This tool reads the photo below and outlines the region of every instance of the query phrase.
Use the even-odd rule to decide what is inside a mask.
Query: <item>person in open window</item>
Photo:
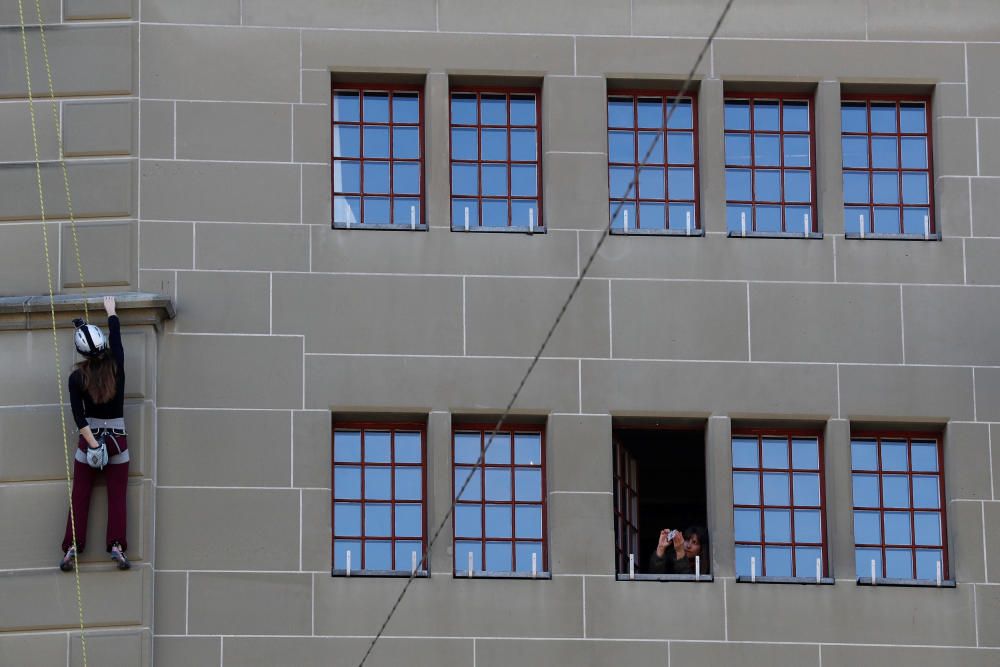
[[[68,518],[62,546],[65,555],[60,563],[60,570],[73,571],[78,553],[85,549],[91,492],[97,472],[103,471],[106,479],[108,498],[108,516],[105,548],[121,570],[130,569],[130,564],[126,556],[126,491],[130,458],[124,421],[124,353],[114,297],[104,297],[104,306],[108,316],[108,337],[97,327],[77,318],[74,339],[76,349],[83,357],[69,377],[69,391],[73,417],[80,434],[75,457],[72,496],[72,510]],[[76,545],[74,546],[74,520]]]
[[[683,531],[667,529],[661,531],[656,549],[650,558],[648,570],[653,574],[696,574],[696,557],[700,557],[700,574],[706,574],[709,569],[707,554],[708,550],[708,537],[706,529],[701,526],[691,526]]]

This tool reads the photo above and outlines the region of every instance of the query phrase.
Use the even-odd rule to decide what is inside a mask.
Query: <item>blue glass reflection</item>
[[[744,100],[742,101],[726,101],[724,108],[724,126],[726,130],[750,130],[750,124],[749,102]]]
[[[763,499],[765,505],[786,505],[790,504],[789,493],[789,473],[763,473]]]
[[[676,200],[693,200],[695,195],[694,190],[694,172],[693,168],[681,167],[672,167],[668,169],[668,186],[670,198]]]
[[[886,137],[876,136],[872,138],[871,148],[872,158],[872,166],[876,168],[898,168],[898,146],[896,137]]]
[[[512,546],[510,542],[486,542],[486,570],[490,572],[508,572],[513,571],[513,562]]]
[[[896,107],[895,103],[872,103],[870,110],[872,133],[895,133],[897,128],[896,123]]]
[[[898,234],[900,231],[900,209],[897,207],[876,207],[874,211],[874,232],[880,234]]]
[[[869,166],[868,159],[868,138],[864,136],[844,136],[842,139],[842,163],[844,167],[851,168],[866,168]]]
[[[543,571],[544,567],[542,556],[542,547],[540,542],[519,542],[515,544],[516,560],[516,570],[520,572],[531,572],[532,566],[532,555],[535,555],[535,562],[537,571]]]
[[[365,126],[363,129],[363,156],[369,158],[389,158],[389,128],[380,126]]]
[[[351,556],[351,568],[356,571],[360,569],[361,563],[361,542],[356,540],[334,540],[334,569],[346,569],[347,553],[350,552]]]
[[[738,234],[743,232],[744,220],[745,222],[746,231],[752,231],[752,224],[753,220],[751,207],[744,205],[728,205],[726,209],[727,223],[727,230]]]
[[[515,499],[519,501],[542,501],[541,471],[538,469],[527,469],[517,468],[515,471]]]
[[[844,171],[843,176],[844,200],[848,203],[865,203],[869,202],[870,194],[870,175],[866,172],[852,172]]]
[[[393,94],[392,105],[393,123],[418,123],[420,110],[418,94],[397,92]],[[366,115],[366,120],[369,120]]]
[[[533,165],[512,164],[511,169],[510,178],[511,194],[515,196],[537,196],[537,167]]]
[[[822,553],[820,548],[816,547],[795,547],[795,568],[797,577],[815,577],[816,569],[816,561],[821,558]],[[822,561],[820,567],[820,576],[822,576]]]
[[[862,548],[855,549],[856,567],[856,576],[867,579],[871,577],[871,562],[875,560],[875,573],[876,577],[882,577],[882,555],[880,549]]]
[[[609,209],[609,215],[614,217],[611,224],[612,229],[623,230],[627,219],[629,229],[635,229],[636,225],[636,212],[635,205],[631,203],[625,203],[618,201],[611,201]]]
[[[783,103],[783,127],[784,131],[809,131],[809,121],[808,102],[804,101],[799,102],[787,101]]]
[[[504,227],[508,226],[509,220],[508,201],[505,199],[500,200],[492,199],[484,199],[482,203],[482,225],[485,227]]]
[[[338,160],[333,162],[333,186],[335,192],[357,193],[361,192],[360,163]]]
[[[903,545],[911,544],[911,535],[910,516],[909,512],[887,512],[883,513],[883,519],[886,544]]]
[[[481,187],[483,195],[494,196],[506,196],[508,193],[508,165],[504,164],[489,164],[483,163],[480,168]]]
[[[636,195],[634,188],[630,191],[629,189],[635,177],[635,169],[632,167],[613,166],[609,168],[609,178],[610,198],[616,198],[635,197]],[[629,216],[632,221],[634,227],[634,216]]]
[[[334,462],[361,462],[361,435],[360,431],[338,431],[334,432]]]
[[[474,542],[456,541],[455,548],[455,568],[456,572],[465,573],[469,568],[470,561],[473,572],[482,571],[482,546],[480,542]]]
[[[870,232],[871,226],[870,213],[870,209],[861,207],[845,207],[844,214],[844,219],[845,233],[852,234],[861,234],[863,229],[866,233]]]
[[[536,122],[535,95],[510,95],[510,125],[534,125]]]
[[[686,99],[668,98],[667,103],[666,111],[669,116],[667,127],[670,129],[691,129],[693,125],[692,103],[690,99]]]
[[[400,570],[409,571],[415,558],[417,569],[427,569],[426,564],[421,564],[422,554],[422,543],[418,541],[397,541],[395,547],[395,569]]]
[[[769,546],[765,548],[766,572],[764,573],[768,576],[792,576],[792,551],[790,547]]]
[[[514,462],[520,464],[539,465],[541,457],[541,435],[533,433],[517,433],[514,437]]]
[[[793,478],[793,488],[795,504],[797,505],[820,506],[820,482],[818,474],[810,473],[794,473]]]
[[[888,578],[907,579],[913,578],[913,553],[908,549],[886,549],[886,572],[885,576]]]
[[[736,541],[759,542],[761,538],[761,519],[760,510],[741,508],[736,508],[734,511],[734,538]]]
[[[506,129],[502,129],[484,128],[481,133],[481,147],[483,160],[493,160],[498,161],[507,160],[507,150],[508,134]]]
[[[420,505],[402,504],[395,505],[395,535],[398,537],[419,537],[422,533],[422,513]]]
[[[638,132],[637,158],[639,162],[644,162],[647,164],[664,164],[664,144],[659,132]]]
[[[359,536],[361,533],[361,505],[357,503],[338,503],[334,503],[334,535],[339,536]]]
[[[881,443],[881,464],[882,470],[889,471],[905,471],[908,469],[907,458],[907,445],[906,441],[883,440]]]
[[[755,223],[755,231],[760,232],[774,233],[782,231],[781,214],[781,208],[777,206],[762,206],[758,205],[755,209],[756,216]]]
[[[666,224],[666,208],[663,203],[647,202],[640,202],[638,226],[644,229],[664,229]]]
[[[761,552],[760,547],[755,546],[737,545],[735,549],[735,564],[737,576],[751,576],[751,559],[755,557],[755,568],[757,576],[761,576],[762,565]]]
[[[811,148],[809,138],[802,136],[785,136],[783,139],[783,157],[784,167],[797,166],[806,167],[811,164]]]
[[[533,161],[537,159],[537,139],[536,130],[532,129],[514,129],[510,131],[511,153],[511,160],[518,161]]]
[[[487,538],[510,538],[512,535],[512,509],[510,505],[487,505],[485,508],[485,516],[486,526],[485,533]]]
[[[769,509],[764,511],[765,537],[765,541],[772,542],[791,542],[791,514],[789,510],[777,510]]]
[[[851,445],[852,468],[856,470],[878,470],[876,444],[874,440],[852,440]]]
[[[662,128],[664,120],[663,100],[659,98],[639,98],[637,101],[637,113],[638,127],[643,128]]]
[[[661,167],[644,167],[639,170],[638,196],[641,198],[652,199],[665,199],[665,169]]]
[[[780,162],[780,140],[778,135],[766,135],[758,134],[754,139],[754,158],[756,166],[779,166]]]
[[[392,569],[391,560],[391,543],[388,541],[375,541],[369,540],[365,542],[365,570],[385,571]]]
[[[668,205],[668,224],[671,229],[682,230],[695,230],[696,226],[695,210],[693,204],[681,204],[673,203]]]
[[[728,201],[749,201],[752,199],[751,188],[751,174],[750,170],[742,169],[726,169],[726,195]]]
[[[398,500],[420,500],[422,497],[422,477],[420,468],[401,467],[397,467],[395,471],[395,498]]]
[[[937,443],[934,441],[921,441],[915,440],[911,443],[912,468],[914,471],[929,472],[936,472],[938,469],[938,454]]]
[[[483,125],[507,125],[507,99],[505,94],[483,94],[480,99],[481,109],[481,121]]]
[[[474,164],[456,163],[452,165],[452,193],[460,195],[474,195],[478,194],[478,167]]]
[[[694,164],[694,157],[693,134],[684,132],[670,132],[667,136],[668,147],[667,151],[668,159],[671,164]]]
[[[873,202],[877,204],[894,204],[899,203],[899,175],[896,173],[884,173],[876,172],[872,174],[873,183]]]
[[[389,193],[389,162],[372,162],[370,161],[365,163],[363,181],[364,179],[364,192],[372,194],[385,194]]]
[[[777,101],[756,101],[753,108],[754,114],[754,127],[755,131],[778,131],[780,127],[779,112],[779,105]]]
[[[417,225],[422,224],[422,219],[419,199],[397,197],[393,199],[393,224],[412,225]]]
[[[464,491],[457,497],[461,500],[474,501],[481,500],[482,487],[481,474],[480,469],[461,467],[456,467],[455,472],[454,490],[457,495],[464,487]]]
[[[419,163],[397,162],[393,166],[393,192],[400,194],[419,194],[420,190],[420,172]]]
[[[776,438],[766,437],[762,439],[763,468],[788,468],[788,446],[786,438]]]
[[[393,135],[393,153],[394,157],[404,159],[416,159],[420,157],[419,134],[418,128],[414,127],[396,127],[392,129]]]
[[[482,442],[480,433],[456,433],[454,437],[455,451],[455,463],[477,463],[481,454]]]
[[[391,434],[387,431],[366,431],[364,441],[364,458],[367,463],[389,463],[391,459]]]
[[[725,160],[727,165],[750,165],[750,155],[751,142],[748,134],[735,134],[727,133],[725,136]]]
[[[336,121],[359,122],[360,118],[360,97],[358,91],[335,91],[333,101],[333,119]]]
[[[541,539],[542,535],[542,510],[541,506],[535,505],[517,505],[515,510],[516,538]]]
[[[784,173],[785,200],[791,202],[808,202],[812,200],[811,193],[811,176],[809,171],[798,171],[786,170]]]
[[[510,469],[497,469],[487,468],[485,474],[486,490],[485,488],[486,500],[495,500],[504,501],[511,500],[511,474]]]
[[[608,123],[609,127],[634,127],[633,101],[631,97],[611,97],[608,102]]]
[[[884,507],[909,508],[909,481],[906,475],[884,475],[882,478],[883,500]]]
[[[333,153],[334,157],[360,157],[360,128],[357,126],[334,125],[333,132]]]
[[[467,227],[473,229],[479,226],[479,206],[477,200],[454,198],[452,200],[452,226],[456,229],[463,229]]]
[[[854,511],[854,539],[856,544],[877,544],[881,542],[881,533],[880,516],[878,512],[862,511]]]
[[[902,172],[902,183],[903,203],[908,204],[928,204],[928,183],[927,174],[922,172]]]
[[[377,467],[367,466],[364,472],[365,478],[365,499],[390,499],[392,486],[391,481],[391,469],[388,467]]]
[[[926,120],[926,105],[923,103],[904,103],[900,104],[899,110],[900,116],[900,131],[904,133],[923,133],[927,131]]]
[[[360,467],[335,465],[334,470],[334,498],[357,499],[361,499],[361,471]]]
[[[389,123],[389,96],[387,92],[365,92],[363,98],[363,107],[364,121],[367,123]]]
[[[476,95],[473,93],[453,93],[451,97],[451,124],[475,125],[477,121],[477,112]]]
[[[734,504],[760,504],[759,474],[754,472],[733,472]]]
[[[867,115],[866,104],[863,102],[848,102],[842,104],[841,114],[842,128],[842,132],[866,132],[868,127],[867,122]]]
[[[879,488],[877,475],[857,474],[852,475],[853,501],[854,506],[859,507],[875,507],[879,506]]]
[[[819,467],[819,458],[818,441],[814,438],[792,438],[792,459],[793,467],[797,469],[810,469],[817,470]]]
[[[612,131],[608,133],[609,159],[612,162],[635,162],[635,136],[633,132]]]
[[[392,522],[391,521],[391,505],[387,504],[378,504],[370,503],[365,505],[364,510],[365,532],[366,536],[389,536],[391,533]]]
[[[455,533],[456,537],[481,537],[483,524],[482,521],[481,506],[477,505],[472,505],[458,504],[455,510]]]
[[[336,223],[357,224],[361,219],[361,201],[359,197],[348,197],[334,196],[334,220]]]
[[[781,189],[780,172],[777,170],[757,170],[755,173],[754,192],[756,201],[779,201],[781,198]]]
[[[914,512],[914,523],[915,543],[921,545],[940,546],[942,542],[941,537],[941,527],[940,514],[936,512]]]
[[[473,128],[452,128],[451,133],[451,145],[452,157],[455,159],[470,160],[474,160],[478,159],[477,129]]]
[[[538,227],[539,223],[538,214],[538,201],[533,200],[513,200],[511,203],[511,224],[516,227],[527,228],[530,226]]]
[[[811,210],[809,206],[785,206],[785,231],[806,234],[812,232],[811,215]]]
[[[739,468],[743,467],[750,468],[758,467],[758,444],[756,438],[732,437],[732,446],[733,468]]]
[[[920,549],[916,551],[916,578],[926,580],[936,580],[938,563],[941,563],[941,573],[942,579],[946,576],[944,569],[943,555],[942,551],[937,550]]]
[[[912,478],[914,507],[919,508],[923,508],[936,509],[940,508],[939,485],[937,477],[931,476],[914,475]]]
[[[822,542],[821,519],[820,510],[795,510],[794,515],[796,542],[818,543]]]
[[[396,463],[420,463],[422,459],[421,433],[417,432],[395,432],[394,445],[395,449],[394,454]]]
[[[901,144],[902,167],[907,168],[927,168],[927,142],[925,138],[921,137],[902,137]]]

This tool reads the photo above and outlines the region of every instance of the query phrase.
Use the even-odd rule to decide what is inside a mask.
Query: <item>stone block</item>
[[[542,109],[544,133],[542,137],[544,152],[559,151],[607,153],[606,117],[607,91],[606,82],[596,77],[580,77],[550,76],[545,79],[542,90]]]
[[[142,67],[143,95],[150,98],[200,100],[291,102],[299,99],[299,36],[295,31],[260,29],[249,30],[231,27],[144,25],[142,36]],[[216,9],[221,6],[216,3],[197,3],[186,1],[180,5],[181,12],[187,7]],[[213,63],[213,67],[204,67],[205,63]]]
[[[608,665],[667,665],[668,642],[623,642],[592,640],[538,640],[528,641],[516,639],[479,639],[476,643],[475,665],[479,667],[504,667],[508,665],[518,665],[522,667],[547,667],[551,665],[573,665],[579,667],[602,667]]]
[[[896,286],[796,284],[767,283],[749,285],[751,358],[755,360],[811,362],[899,363],[902,359],[902,336],[900,314],[900,291]]]
[[[725,206],[725,182],[724,115],[724,86],[722,81],[716,78],[707,78],[699,81],[697,108],[698,137],[697,158],[699,163],[698,184],[701,210],[698,214],[700,227],[707,233],[726,233],[727,229]]]
[[[0,123],[5,129],[0,138],[0,162],[33,162],[35,158],[31,119],[32,108],[25,102],[6,101],[0,107]],[[35,135],[38,141],[39,159],[47,161],[58,159],[59,150],[55,125],[52,114],[51,105],[48,100],[34,102],[33,108],[35,117]]]
[[[986,176],[1000,177],[1000,117],[996,118],[984,118],[976,120],[978,144],[978,169],[977,173]],[[1000,114],[1000,108],[994,112]]]
[[[869,240],[849,239],[837,241],[837,270],[838,280],[846,282],[881,283],[943,283],[962,284],[963,278],[962,241],[947,238],[939,242],[883,243]]]
[[[306,368],[306,407],[311,409],[372,410],[380,409],[418,411],[438,409],[465,412],[493,413],[507,404],[530,362],[527,358],[515,360],[510,359],[401,357],[373,357],[323,356],[310,358]],[[540,414],[551,412],[575,412],[578,408],[578,373],[576,360],[543,360],[537,365],[514,407],[515,413]]]
[[[964,48],[960,43],[924,43],[794,40],[750,40],[726,39],[714,43],[714,74],[724,80],[758,80],[762,77],[772,81],[789,80],[807,81],[832,80],[863,82],[927,83],[933,81],[962,82],[965,78]],[[879,62],[877,78],[870,67],[873,62]]]
[[[0,368],[4,369],[4,382],[0,384],[0,405],[27,406],[39,404],[50,405],[58,403],[58,387],[52,373],[55,362],[55,354],[51,331],[41,329],[27,332],[17,331],[0,332]],[[64,388],[64,400],[68,401],[64,384],[72,369],[76,353],[70,333],[65,332],[58,338],[59,358],[58,381]],[[39,364],[43,359],[46,366],[45,371],[40,371]]]
[[[935,229],[946,239],[953,237],[964,237],[971,236],[971,208],[969,179],[958,177],[937,178],[935,189]]]
[[[156,338],[149,329],[130,329],[122,331],[122,340],[125,353],[126,378],[125,385],[125,399],[154,397],[155,368],[156,350]],[[102,328],[106,329],[106,324],[102,322]],[[74,361],[78,360],[77,356]]]
[[[198,268],[217,270],[297,271],[307,271],[309,266],[310,228],[293,224],[289,225],[207,223],[196,226],[196,264]]]
[[[196,407],[292,409],[302,407],[302,339],[288,337],[166,335],[161,340],[160,368],[186,368],[185,374],[163,373],[158,386],[159,407]]]
[[[143,22],[157,23],[206,24],[219,25],[239,25],[241,21],[241,0],[143,0]]]
[[[144,667],[150,663],[150,638],[147,630],[131,630],[127,631],[102,632],[99,634],[89,633],[86,642],[86,662],[80,635],[74,635],[70,637],[69,667],[85,667],[89,664],[113,665],[123,667]]]
[[[905,358],[908,363],[997,365],[1000,361],[1000,351],[989,327],[976,326],[972,323],[1000,321],[1000,291],[987,287],[961,287],[903,286],[903,314],[905,334]],[[966,326],[956,326],[957,322]]]
[[[748,348],[747,333],[748,326],[746,285],[736,283],[611,281],[612,356],[620,358],[746,360]]]
[[[969,283],[981,285],[1000,285],[1000,266],[996,260],[1000,251],[1000,239],[977,239],[974,242],[966,243],[966,269]]]
[[[935,84],[932,102],[932,113],[936,116],[962,116],[969,115],[966,103],[966,86],[965,82],[957,83],[939,83]]]
[[[404,5],[387,0],[338,0],[331,2],[320,0],[292,0],[278,4],[260,0],[244,0],[243,8],[246,25],[286,26],[319,28],[326,27],[342,29],[355,28],[364,28],[420,30],[436,30],[436,3],[432,0],[415,0]]]
[[[189,632],[200,635],[225,634],[310,635],[311,619],[312,574],[220,573],[192,573],[190,587]]]
[[[831,366],[792,364],[657,361],[585,360],[582,364],[582,411],[618,414],[672,416],[704,416],[715,414],[748,417],[823,417],[836,414],[836,369]]]
[[[293,105],[293,120],[294,135],[292,139],[292,160],[296,162],[309,162],[326,164],[330,163],[331,151],[330,135],[331,131],[330,109],[329,105]]]
[[[249,487],[288,486],[290,482],[291,450],[291,416],[287,413],[264,411],[159,410],[158,419],[159,443],[158,484],[162,486],[244,486]]]
[[[985,538],[986,573],[988,574],[988,581],[994,583],[1000,582],[1000,503],[995,502],[987,502],[982,505],[982,516]]]
[[[706,421],[705,434],[705,468],[707,524],[710,540],[709,551],[710,563],[705,563],[715,577],[735,575],[732,555],[734,551],[733,531],[734,521],[732,506],[731,420],[724,416],[713,416]]]
[[[0,408],[0,432],[6,434],[0,442],[0,457],[5,461],[0,471],[0,482],[65,479],[65,463],[64,448],[58,445],[62,438],[61,425],[58,408],[49,406],[30,407],[10,407]],[[76,429],[71,420],[69,406],[66,411],[68,433],[67,448],[71,458],[76,442]],[[32,441],[52,444],[48,446],[24,447],[23,443]]]
[[[606,154],[590,153],[548,153],[544,156],[543,193],[544,223],[548,229],[569,229],[606,230],[609,225],[610,214],[607,185],[608,181],[608,167]]]
[[[946,368],[942,367],[851,365],[840,367],[840,412],[843,417],[853,419],[874,419],[883,421],[888,418],[926,422],[940,422],[948,419],[969,420],[973,419],[973,400],[972,371],[967,368]]]
[[[986,424],[963,422],[953,422],[946,425],[944,437],[944,470],[946,474],[946,488],[949,499],[988,500],[992,498],[989,464],[990,457],[989,428]]]
[[[977,607],[977,616],[976,625],[979,633],[980,645],[992,647],[1000,646],[1000,586],[979,586],[975,588]]]
[[[135,28],[131,25],[49,26],[44,30],[54,92],[57,97],[76,95],[126,95],[132,93],[133,79],[133,46],[135,39]],[[7,67],[0,74],[0,98],[27,98],[27,88],[23,65],[23,53],[20,30],[0,30],[0,62],[20,65]],[[33,94],[40,97],[49,93],[49,88],[38,27],[26,29]]]
[[[191,271],[178,273],[178,317],[175,323],[175,331],[205,333],[242,333],[267,334],[270,330],[270,276],[264,273]]]
[[[677,38],[665,39],[652,38],[639,40],[629,37],[615,37],[584,36],[576,38],[576,69],[573,74],[589,76],[602,76],[624,78],[644,77],[674,81],[686,79],[704,43],[704,38],[690,39]],[[696,77],[707,75],[710,70],[709,59],[705,58],[695,72]]]
[[[613,494],[583,494],[568,492],[548,495],[548,502],[546,510],[549,544],[549,570],[555,574],[590,574],[613,575],[615,566],[615,545],[613,503]]]
[[[135,162],[110,160],[97,162],[67,163],[67,178],[69,182],[75,219],[99,217],[123,217],[133,215],[135,207],[134,178]],[[0,166],[0,191],[5,193],[4,209],[0,216],[1,220],[41,220],[35,164],[20,163]],[[62,171],[57,163],[42,164],[43,191],[44,192],[46,219],[69,219]]]
[[[299,169],[298,165],[159,161],[149,160],[142,163],[143,219],[243,222],[299,222]]]
[[[154,576],[154,608],[155,630],[158,634],[183,635],[187,633],[188,585],[188,572],[156,572]]]
[[[137,281],[137,269],[136,252],[138,243],[136,222],[123,222],[103,222],[77,223],[75,238],[71,226],[67,224],[61,225],[61,266],[62,286],[66,288],[80,287],[95,288],[134,285]],[[83,280],[79,274],[77,262],[77,250],[83,269]]]
[[[325,489],[329,489],[331,484],[331,453],[332,439],[331,416],[328,411],[294,411],[293,416],[293,471],[292,486]]]
[[[379,71],[424,73],[428,71],[445,72],[454,69],[456,54],[461,54],[462,70],[484,75],[517,75],[574,74],[573,38],[569,36],[510,35],[451,33],[303,30],[302,35],[302,67],[312,69],[332,69],[343,72]]]
[[[0,266],[4,267],[2,284],[0,282],[0,296],[14,296],[47,294],[48,290],[42,228],[41,223],[28,223],[24,224],[0,224]],[[47,224],[45,230],[49,241],[50,263],[55,264],[56,247],[60,226],[56,224]]]
[[[93,102],[77,101],[68,101],[63,106],[63,142],[65,156],[97,155],[101,156],[116,155],[130,155],[134,153],[135,135],[135,102],[130,100]]]
[[[399,637],[427,635],[439,637],[582,637],[583,626],[582,583],[577,577],[558,577],[547,581],[513,580],[499,581],[483,579],[460,580],[445,576],[414,580],[399,607],[391,625],[393,635]],[[330,634],[371,636],[378,628],[387,613],[386,602],[395,598],[401,582],[391,579],[370,579],[316,576],[314,580],[315,634]],[[430,609],[436,610],[433,614],[425,613]]]
[[[5,632],[80,628],[74,576],[57,576],[54,570],[19,572],[5,576],[4,594],[0,601],[0,628]],[[82,596],[85,601],[88,626],[138,625],[143,622],[143,611],[148,603],[146,584],[148,568],[134,568],[126,572],[106,568],[86,572],[80,579]]]
[[[334,230],[316,225],[312,227],[312,270],[325,272],[469,274],[507,276],[533,276],[537,275],[575,277],[577,270],[577,233],[552,230],[543,235],[511,234],[485,234],[443,231],[426,233],[394,232],[379,233],[361,230]]]
[[[333,276],[292,274],[279,274],[273,278],[273,326],[276,333],[305,336],[305,352],[389,354],[462,354],[462,282],[455,277]]]
[[[167,637],[153,636],[153,650],[154,662],[157,667],[173,667],[214,666],[220,664],[220,657],[222,637]]]
[[[844,419],[829,419],[826,424],[823,443],[824,451],[824,483],[826,518],[827,564],[829,576],[850,579],[855,576],[856,564],[853,540],[844,538],[853,534],[851,455],[850,449],[851,423]]]
[[[234,103],[224,102],[176,102],[177,159],[237,161],[289,161],[291,157],[292,127],[291,105]]]
[[[707,664],[732,665],[738,664],[742,667],[820,667],[819,652],[816,646],[798,644],[728,643],[718,643],[678,642],[670,644],[670,662],[680,664],[692,664],[700,662]]]
[[[771,1],[744,5],[734,4],[720,30],[719,37],[813,38],[864,39],[866,10],[864,0],[849,0],[832,5],[821,0],[790,3]],[[637,35],[706,36],[712,31],[724,3],[720,2],[707,3],[690,0],[679,2],[661,3],[654,0],[632,0],[632,31]]]
[[[331,494],[328,490],[300,490],[301,498],[301,568],[305,571],[318,571],[323,576],[329,576],[332,567],[331,556],[332,549],[331,524]],[[325,467],[329,470],[329,462]]]
[[[706,237],[690,239],[669,237],[638,240],[630,237],[612,236],[607,239],[588,273],[590,277],[708,280],[795,281],[832,281],[834,277],[833,239],[782,239],[779,244],[772,239],[754,238],[730,239],[718,234]],[[581,264],[588,258],[599,238],[597,234],[581,234],[580,242]]]
[[[465,282],[465,349],[468,354],[482,356],[524,356],[533,353],[542,342],[555,320],[555,315],[566,300],[574,284],[572,279],[529,280],[510,278],[468,278]],[[574,357],[605,357],[609,355],[608,301],[609,291],[606,281],[588,281],[582,283],[545,350],[545,356]]]
[[[337,665],[358,664],[371,642],[369,638],[355,637],[258,638],[254,637],[226,637],[225,642],[225,663],[227,667],[255,664],[293,664],[299,667],[328,667],[334,659]],[[415,665],[431,667],[465,667],[474,663],[474,640],[470,638],[457,638],[453,639],[422,637],[407,638],[383,637],[378,641],[368,659],[375,665]]]
[[[933,127],[933,145],[934,171],[936,176],[974,176],[978,174],[977,159],[977,151],[976,120],[969,118],[937,118]]]
[[[712,583],[633,581],[617,581],[612,577],[587,577],[586,582],[586,636],[613,639],[649,639],[722,640],[725,635],[725,618],[724,583],[720,580]]]
[[[983,506],[980,502],[960,501],[952,501],[947,504],[947,521],[949,550],[948,554],[949,564],[946,574],[961,583],[986,582],[986,567],[984,560]],[[950,488],[945,490],[950,495]]]
[[[825,234],[843,234],[843,189],[841,119],[841,103],[842,91],[839,81],[821,81],[817,84],[814,96],[815,129],[816,201],[818,220],[817,228]]]
[[[134,0],[63,0],[63,19],[67,21],[72,20],[93,20],[128,19],[133,17],[133,6]]]
[[[972,178],[969,185],[970,191],[970,203],[972,223],[972,236],[995,237],[1000,236],[1000,216],[996,213],[1000,208],[1000,179],[984,179]]]
[[[299,542],[299,493],[294,490],[160,488],[157,492],[157,567],[165,569],[286,570],[298,570],[299,559],[296,546]],[[192,596],[189,602],[189,630],[195,634],[213,634],[197,627],[192,613],[210,598],[204,591],[205,581],[192,581],[190,588]],[[200,599],[194,599],[194,591],[201,589]]]
[[[554,33],[594,33],[627,35],[630,31],[630,7],[626,0],[615,0],[611,2],[562,0],[558,2],[538,3],[522,0],[503,6],[483,0],[442,0],[439,4],[439,29],[453,32]]]
[[[152,100],[143,100],[139,104],[142,121],[139,134],[140,138],[140,155],[141,159],[161,158],[170,159],[174,157],[175,136],[174,111],[175,103],[171,101]]]
[[[192,269],[194,261],[194,223],[167,221],[140,221],[139,226],[139,265],[145,269]]]
[[[611,420],[610,415],[586,415],[552,414],[549,418],[547,443],[548,455],[546,469],[547,485],[550,492],[575,491],[612,493]]]
[[[884,0],[880,2],[869,2],[867,16],[868,38],[875,40],[945,40],[992,41],[1000,32],[1000,18],[997,14],[995,5],[989,0],[961,0],[947,4],[914,0]],[[970,69],[972,65],[972,52],[970,48]]]
[[[301,171],[301,183],[299,221],[313,225],[322,225],[326,227],[332,227],[332,194],[331,168],[325,165],[304,164],[306,165],[298,165]]]
[[[969,89],[968,101],[969,107],[968,114],[975,116],[997,116],[1000,105],[1000,74],[994,66],[1000,56],[1000,44],[992,43],[972,44],[967,45]],[[983,41],[995,41],[995,37],[1000,27],[1000,19],[996,15],[995,6],[988,0],[966,0],[966,2],[979,2],[992,8],[993,12],[961,13],[954,13],[953,19],[968,21],[975,24],[979,28],[991,32],[993,36]]]
[[[329,105],[331,97],[331,72],[327,69],[303,69],[301,72],[301,93],[302,97],[300,102],[305,103],[322,104]],[[439,74],[447,79],[445,74]]]
[[[171,297],[175,297],[175,271],[153,270],[139,270],[139,289],[142,291],[163,294]]]
[[[917,647],[859,646],[843,645],[824,645],[820,647],[823,667],[853,667],[857,665],[875,665],[904,664],[910,667],[937,667],[941,665],[961,665],[965,667],[990,667],[1000,661],[1000,651],[971,648],[950,648],[925,646]]]
[[[800,642],[887,644],[910,644],[952,646],[969,646],[975,642],[973,597],[971,587],[940,589],[844,585],[830,586],[787,586],[728,582],[727,604],[728,636],[729,641],[782,642],[793,636]]]
[[[0,663],[7,665],[61,665],[67,662],[67,644],[65,636],[57,634],[34,634],[32,635],[12,635],[0,636]]]
[[[450,138],[451,134],[450,121],[450,80],[445,72],[429,72],[424,81],[424,154],[425,222],[432,227],[451,228],[451,204],[450,197],[451,187]],[[544,196],[544,179],[541,192]]]

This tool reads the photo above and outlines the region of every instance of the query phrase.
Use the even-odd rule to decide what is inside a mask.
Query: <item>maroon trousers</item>
[[[62,547],[64,552],[69,549],[73,542],[73,527],[72,522],[75,518],[77,547],[77,552],[83,552],[86,545],[91,494],[96,476],[103,474],[106,481],[108,497],[108,515],[106,537],[106,550],[110,551],[112,544],[118,542],[123,550],[127,549],[126,526],[126,496],[129,462],[104,466],[104,470],[98,470],[74,459],[74,473],[72,489],[72,499],[73,515],[68,516]],[[127,448],[125,436],[117,436],[123,450]],[[81,436],[81,449],[86,448],[86,443]],[[112,446],[109,454],[115,453]]]

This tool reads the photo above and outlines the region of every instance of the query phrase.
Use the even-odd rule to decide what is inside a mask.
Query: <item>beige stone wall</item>
[[[330,578],[330,412],[427,414],[429,522],[435,526],[449,504],[451,416],[500,413],[565,295],[607,223],[606,80],[682,80],[723,4],[721,0],[363,0],[42,0],[62,133],[56,137],[47,100],[35,102],[57,290],[80,291],[57,154],[63,142],[88,283],[105,291],[160,291],[176,300],[177,318],[163,328],[129,329],[129,422],[138,453],[131,493],[135,569],[127,575],[87,562],[83,574],[90,664],[149,665],[354,664],[403,584],[395,580]],[[447,533],[432,553],[432,578],[415,582],[370,664],[652,664],[843,665],[884,663],[989,665],[1000,661],[1000,501],[996,495],[1000,434],[1000,262],[1000,10],[993,0],[862,0],[738,1],[698,73],[702,238],[609,237],[516,409],[547,420],[550,582],[453,580]],[[0,535],[0,573],[0,664],[80,664],[72,581],[54,571],[66,487],[57,446],[24,452],[22,438],[59,442],[48,332],[0,332]],[[610,455],[611,415],[705,418],[716,581],[697,585],[614,581]],[[861,588],[854,583],[847,442],[852,421],[943,425],[953,589]],[[732,420],[803,420],[826,429],[831,586],[742,585],[733,578],[728,441]],[[330,229],[329,72],[407,73],[425,78],[426,232]],[[544,235],[452,233],[448,224],[448,86],[458,76],[524,76],[542,84]],[[729,239],[725,227],[721,101],[726,83],[794,83],[815,89],[820,239]],[[937,241],[857,241],[843,237],[839,132],[840,90],[864,83],[932,87]],[[0,295],[41,295],[47,289],[16,5],[5,2],[0,13],[0,100]],[[34,94],[47,92],[36,28],[29,28]],[[72,344],[62,332],[65,377]]]

